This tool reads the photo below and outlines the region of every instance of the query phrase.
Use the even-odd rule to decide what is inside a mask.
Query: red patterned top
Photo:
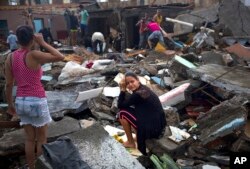
[[[28,50],[24,49],[19,49],[13,53],[12,60],[12,69],[13,75],[15,79],[17,87],[17,92],[16,96],[19,97],[37,97],[41,98],[45,97],[45,91],[41,82],[41,80],[40,80],[43,73],[41,67],[38,69],[31,69],[26,66],[25,59],[26,55],[28,52]]]

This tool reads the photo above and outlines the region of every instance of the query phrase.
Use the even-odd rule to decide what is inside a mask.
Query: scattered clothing
[[[43,153],[44,157],[52,167],[54,169],[91,169],[87,163],[82,160],[78,151],[74,144],[72,142],[70,138],[66,137],[60,137],[62,138],[58,138],[56,141],[49,143],[45,144],[42,146],[43,150]]]

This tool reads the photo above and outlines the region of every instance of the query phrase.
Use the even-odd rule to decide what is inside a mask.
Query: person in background
[[[152,49],[153,45],[152,46],[152,41],[154,41],[156,39],[163,44],[164,44],[164,40],[163,35],[161,29],[162,28],[158,25],[159,24],[153,21],[152,21],[150,22],[149,22],[147,26],[149,30],[151,33],[148,38],[148,44],[150,49]]]
[[[23,126],[25,134],[25,153],[27,162],[29,169],[35,169],[35,162],[37,157],[42,154],[42,145],[47,142],[47,132],[48,128],[47,124],[52,121],[49,110],[44,88],[41,82],[42,72],[41,65],[47,63],[61,61],[64,59],[64,56],[57,50],[44,41],[42,34],[34,34],[33,29],[29,26],[19,26],[16,31],[17,38],[20,45],[19,49],[12,53],[8,56],[5,63],[6,93],[6,98],[8,105],[7,112],[11,115],[15,116],[19,116],[20,120],[20,125]],[[38,50],[32,50],[35,42],[44,48],[49,52],[45,53]],[[16,97],[15,100],[15,105],[13,99],[12,90],[14,82],[16,83],[17,87]]]
[[[145,15],[141,20],[136,23],[136,26],[139,26],[139,32],[140,36],[139,45],[138,44],[139,49],[144,49],[146,46],[146,40],[148,35],[147,20],[148,20],[147,13],[145,13]]]
[[[163,20],[163,16],[161,14],[161,10],[157,9],[157,11],[155,15],[153,17],[153,21],[156,22],[160,27],[161,25]]]
[[[84,39],[84,45],[87,50],[91,52],[93,51],[91,36],[85,36]]]
[[[102,54],[103,52],[103,45],[105,41],[104,36],[101,32],[94,32],[92,35],[91,41],[92,39],[92,45],[94,53],[98,54]],[[99,47],[99,52],[98,49],[98,45]]]
[[[9,36],[7,38],[7,42],[9,45],[9,49],[10,47],[11,52],[14,52],[18,47],[17,43],[18,41],[16,36],[11,29],[9,32]]]
[[[45,42],[49,43],[49,44],[53,42],[53,38],[49,28],[44,28],[40,30],[39,33],[41,33]]]
[[[83,8],[85,7],[82,5],[79,6],[81,12],[80,13],[80,20],[81,36],[84,41],[84,37],[87,33],[88,29],[89,15],[87,10]]]
[[[66,24],[67,32],[69,36],[70,33],[70,11],[67,7],[64,12],[64,17]]]
[[[127,137],[128,141],[123,143],[125,147],[132,148],[136,148],[136,145],[132,135],[132,127],[136,132],[136,136],[138,148],[142,153],[142,154],[146,155],[146,147],[145,140],[153,138],[158,138],[162,135],[165,130],[166,122],[164,111],[157,95],[151,90],[146,86],[141,84],[136,74],[132,72],[125,73],[125,78],[119,83],[121,91],[118,100],[118,107],[120,110],[118,114],[118,118],[124,129]],[[130,96],[126,97],[126,91],[127,89],[133,93]],[[133,106],[134,108],[130,107]]]
[[[45,42],[48,42],[46,43],[51,44],[53,42],[53,38],[49,29],[50,28],[44,28],[39,31],[39,33],[41,33]],[[41,52],[42,51],[46,51],[46,49],[41,46],[40,47]]]
[[[70,35],[71,39],[70,44],[73,46],[77,45],[77,33],[79,25],[78,21],[77,16],[76,16],[74,11],[72,11],[70,17]]]

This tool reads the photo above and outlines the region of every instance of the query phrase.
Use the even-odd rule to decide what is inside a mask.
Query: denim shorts
[[[47,100],[46,98],[30,97],[16,97],[15,104],[16,111],[18,116],[19,116],[21,121],[20,124],[21,125],[25,125],[30,124],[35,127],[41,127],[51,122],[52,120],[51,116],[50,115]]]
[[[155,31],[153,32],[149,35],[148,40],[151,40],[155,38],[162,42],[164,42],[164,39],[162,34],[161,31]]]

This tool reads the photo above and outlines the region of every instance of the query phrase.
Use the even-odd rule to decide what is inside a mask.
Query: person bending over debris
[[[151,50],[153,46],[152,44],[152,41],[156,39],[163,44],[164,44],[164,40],[163,35],[161,31],[161,28],[156,22],[152,21],[150,22],[149,22],[147,26],[149,30],[151,33],[148,38],[148,44]]]
[[[146,145],[145,143],[146,139],[155,138],[159,138],[163,134],[165,130],[166,122],[164,111],[157,95],[146,86],[141,84],[138,79],[137,75],[131,72],[125,73],[125,79],[122,80],[120,84],[119,83],[121,92],[119,96],[118,103],[118,107],[120,110],[118,114],[118,117],[124,129],[128,139],[128,141],[123,143],[125,147],[131,148],[135,148],[136,145],[132,136],[132,128],[136,130],[137,137],[137,141],[138,149],[146,156]],[[126,89],[132,91],[132,95],[127,98],[125,95]],[[134,108],[129,107],[134,105]]]
[[[19,26],[16,31],[17,38],[20,45],[20,48],[13,53],[8,56],[5,63],[6,89],[6,97],[8,105],[8,113],[14,116],[17,114],[21,119],[20,125],[23,125],[25,133],[25,148],[26,158],[29,168],[30,169],[35,169],[35,158],[42,154],[42,144],[45,144],[47,141],[47,124],[52,121],[49,111],[44,89],[42,84],[40,80],[42,75],[42,70],[41,65],[46,63],[64,60],[64,56],[57,50],[45,42],[41,34],[33,34],[33,29],[29,26]],[[49,53],[45,53],[37,50],[32,50],[35,41],[37,43],[41,46],[46,49]],[[12,99],[12,91],[14,80],[17,85],[17,90],[15,102],[15,106]]]
[[[94,33],[93,34],[91,39],[92,41],[92,45],[94,53],[98,54],[102,54],[103,52],[103,43],[105,42],[104,35],[100,32],[96,32]],[[99,49],[98,51],[98,47],[99,45]]]

